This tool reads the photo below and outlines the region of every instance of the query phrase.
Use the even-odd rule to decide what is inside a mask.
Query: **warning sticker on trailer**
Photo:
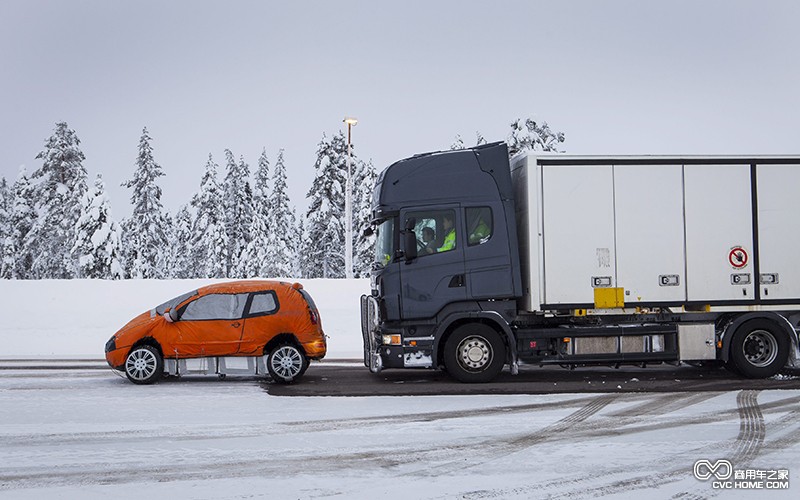
[[[747,251],[741,246],[736,246],[731,249],[729,253],[728,258],[730,265],[735,269],[741,269],[747,266],[749,259]]]

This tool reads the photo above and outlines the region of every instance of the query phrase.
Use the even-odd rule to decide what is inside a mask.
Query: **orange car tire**
[[[268,356],[267,363],[267,367],[270,375],[275,382],[285,384],[293,383],[303,375],[308,366],[308,360],[300,349],[293,344],[285,343],[278,345],[272,349]]]
[[[146,385],[155,383],[162,377],[164,369],[164,364],[162,356],[157,349],[149,345],[141,345],[133,348],[126,358],[124,368],[127,378],[133,383],[139,385]]]

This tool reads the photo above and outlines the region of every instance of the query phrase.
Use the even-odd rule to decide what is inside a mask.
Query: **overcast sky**
[[[278,149],[284,147],[292,201],[302,209],[312,179],[316,146],[323,133],[334,134],[347,114],[359,118],[352,137],[361,158],[372,158],[379,170],[398,159],[421,152],[448,148],[458,133],[471,145],[478,130],[490,141],[504,140],[511,120],[532,115],[566,134],[565,150],[580,154],[765,154],[800,153],[797,122],[800,111],[800,3],[793,1],[554,1],[550,2],[424,1],[385,2],[369,1],[72,1],[0,0],[0,174],[12,182],[21,164],[31,172],[41,164],[35,158],[58,121],[67,121],[80,137],[90,177],[103,172],[117,219],[129,214],[129,191],[118,184],[132,176],[138,140],[145,125],[152,136],[155,158],[167,174],[162,180],[165,206],[173,212],[197,190],[208,153],[224,164],[223,149],[228,148],[254,166],[263,146],[274,163]]]

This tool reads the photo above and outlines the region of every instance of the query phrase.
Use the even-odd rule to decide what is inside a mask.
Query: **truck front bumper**
[[[425,344],[418,346],[414,343],[407,345],[390,345],[384,344],[383,333],[388,333],[382,329],[378,302],[375,297],[364,295],[361,298],[361,321],[364,352],[364,364],[374,373],[378,373],[384,368],[430,368],[434,366],[432,354],[432,337],[425,339]]]

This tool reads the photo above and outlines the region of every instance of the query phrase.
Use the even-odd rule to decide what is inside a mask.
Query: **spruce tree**
[[[218,166],[210,153],[209,157],[201,183],[200,190],[193,198],[192,203],[196,210],[196,214],[190,240],[192,260],[191,265],[195,269],[197,277],[212,278],[221,278],[226,277],[227,273],[229,243],[225,226],[226,219],[222,199],[223,191],[217,179],[217,172]]]
[[[303,275],[308,278],[344,278],[344,220],[346,173],[346,142],[341,131],[329,141],[324,134],[318,146],[315,167],[315,178],[307,196],[310,200],[306,215],[303,248]]]
[[[193,220],[191,213],[186,205],[182,205],[174,217],[173,222],[174,229],[171,244],[172,266],[170,277],[178,279],[186,279],[199,277],[192,261],[192,252],[191,243]]]
[[[268,277],[272,276],[267,264],[269,251],[267,244],[270,232],[271,218],[269,180],[269,161],[264,147],[259,158],[255,173],[253,191],[253,202],[252,217],[250,222],[249,233],[250,240],[242,251],[237,268],[237,274],[244,277]]]
[[[122,240],[124,247],[124,270],[127,277],[145,279],[159,279],[167,277],[166,267],[168,262],[168,233],[169,223],[161,201],[162,191],[156,182],[158,178],[165,175],[162,169],[154,160],[151,139],[145,127],[139,142],[136,169],[132,179],[123,183],[123,187],[132,188],[131,201],[133,208],[131,217],[123,221],[122,226],[123,231]]]
[[[273,186],[269,201],[270,213],[270,230],[268,234],[266,247],[268,248],[267,261],[267,267],[273,277],[295,277],[297,254],[300,242],[294,211],[290,206],[290,202],[287,191],[287,174],[284,159],[284,152],[282,148],[279,152],[273,176]]]
[[[4,177],[0,179],[0,278],[9,280],[12,276],[13,264],[13,254],[7,255],[6,250],[12,242],[12,230],[11,218],[13,207],[13,193]]]
[[[523,152],[531,151],[558,152],[558,144],[564,142],[565,137],[563,132],[553,132],[546,122],[538,123],[529,117],[527,120],[518,119],[510,124],[511,130],[506,140],[508,147],[509,158]]]
[[[366,235],[365,231],[369,228],[372,217],[372,195],[377,176],[372,160],[366,163],[362,161],[357,162],[358,167],[354,176],[353,210],[354,252],[354,277],[369,277],[372,263],[374,259],[374,251],[375,239],[374,235]]]
[[[25,167],[21,167],[12,189],[13,197],[10,220],[11,228],[10,237],[4,241],[2,251],[2,268],[0,272],[3,276],[18,279],[26,279],[31,277],[31,270],[34,256],[29,249],[25,248],[25,244],[36,217],[33,188],[30,183]]]
[[[118,224],[112,219],[110,203],[106,194],[102,176],[98,174],[94,183],[94,188],[84,196],[82,207],[82,214],[76,225],[76,241],[72,250],[78,256],[79,276],[84,278],[101,279],[122,279],[121,252],[119,235],[120,231]]]
[[[463,140],[460,135],[461,134],[457,134],[454,141],[450,146],[450,150],[461,150],[465,149],[465,145]]]
[[[240,272],[240,265],[241,253],[251,239],[250,234],[250,228],[253,216],[253,195],[249,180],[249,166],[245,163],[243,158],[236,162],[231,151],[226,148],[225,152],[226,160],[226,175],[223,187],[224,195],[225,227],[228,243],[226,269],[227,267],[227,276],[239,278],[244,277]]]
[[[32,258],[29,276],[36,279],[48,278],[67,279],[75,277],[77,273],[77,260],[71,253],[75,240],[75,227],[81,213],[81,200],[87,191],[87,173],[82,163],[85,158],[79,147],[80,142],[74,130],[70,130],[66,122],[58,122],[54,134],[46,141],[45,148],[35,157],[42,160],[42,166],[33,173],[31,180],[34,209],[37,216],[26,236],[21,251]]]

